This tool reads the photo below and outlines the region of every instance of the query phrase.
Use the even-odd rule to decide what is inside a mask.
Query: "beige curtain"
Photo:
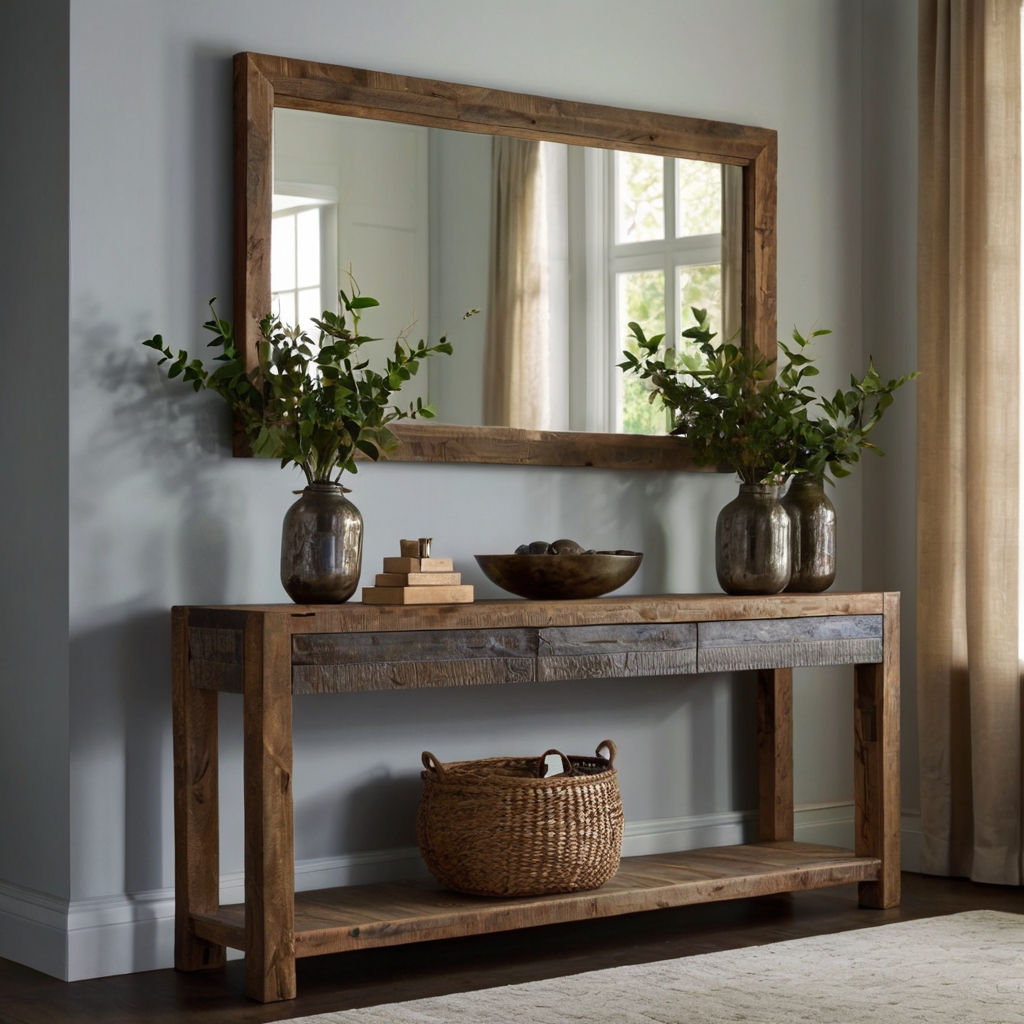
[[[547,219],[540,142],[508,137],[493,138],[491,243],[484,378],[484,423],[534,429],[546,429],[550,426],[548,273],[547,268]]]
[[[739,166],[723,164],[721,168],[722,182],[722,247],[721,252],[722,338],[731,339],[740,332],[742,326],[743,216],[743,169]]]
[[[1021,825],[1022,771],[1021,678],[1018,639],[1021,108],[1020,7],[1018,0],[919,0],[919,168],[918,333],[920,378],[918,392],[918,690],[922,815],[922,867],[928,873],[966,876],[989,883],[1022,883]]]

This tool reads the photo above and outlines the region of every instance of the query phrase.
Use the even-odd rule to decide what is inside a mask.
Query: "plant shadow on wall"
[[[210,300],[212,319],[203,326],[216,337],[208,346],[220,349],[212,370],[182,349],[175,354],[159,334],[141,343],[158,352],[170,378],[180,377],[196,391],[211,390],[225,400],[242,429],[253,455],[300,468],[308,485],[285,517],[281,554],[281,582],[292,600],[302,603],[341,603],[354,594],[360,578],[363,524],[359,510],[344,497],[341,475],[357,473],[357,453],[377,462],[400,445],[388,425],[403,418],[433,418],[436,410],[419,398],[405,410],[394,403],[394,396],[417,372],[424,358],[453,352],[445,336],[435,344],[408,342],[409,327],[394,340],[394,349],[379,370],[372,367],[364,346],[382,340],[364,335],[359,328],[363,311],[380,305],[376,299],[361,294],[350,272],[350,293],[339,289],[340,312],[325,310],[311,322],[320,330],[316,341],[298,327],[289,327],[270,312],[260,321],[255,366],[250,367],[244,351],[237,346],[230,323],[218,317]],[[465,313],[463,320],[479,312],[476,308]]]
[[[651,405],[658,403],[672,415],[672,434],[689,442],[697,465],[730,466],[741,480],[740,495],[720,512],[716,526],[716,572],[721,588],[731,594],[774,594],[782,591],[819,592],[830,587],[835,577],[835,511],[822,488],[827,479],[846,477],[864,449],[881,452],[867,439],[893,401],[893,393],[917,375],[917,371],[883,382],[871,362],[862,380],[851,376],[850,388],[829,398],[819,395],[809,380],[820,373],[807,349],[812,340],[831,332],[817,329],[804,336],[794,329],[792,347],[778,343],[788,360],[776,377],[771,359],[756,351],[725,341],[715,344],[706,310],[693,308],[696,325],[682,332],[683,345],[663,347],[664,333],[647,338],[639,323],[629,322],[636,350],[625,350],[621,370],[645,384]],[[780,503],[781,491],[788,483],[789,491]]]
[[[179,390],[153,372],[152,364],[134,344],[121,344],[125,331],[97,315],[71,324],[75,343],[71,369],[81,409],[73,409],[73,522],[93,524],[94,539],[117,527],[119,517],[131,511],[131,527],[122,537],[107,539],[108,545],[124,543],[121,556],[137,564],[137,578],[161,581],[161,593],[153,596],[162,607],[167,603],[162,591],[168,580],[177,579],[181,591],[195,602],[219,603],[226,599],[232,521],[237,523],[241,511],[232,503],[238,500],[222,483],[223,458],[230,454],[231,426],[221,407],[215,402],[181,403]],[[159,515],[138,516],[124,498],[148,500]]]

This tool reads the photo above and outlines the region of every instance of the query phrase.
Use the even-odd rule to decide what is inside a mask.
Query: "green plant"
[[[808,415],[806,410],[791,423],[789,441],[793,450],[791,462],[793,473],[807,473],[820,484],[850,475],[850,466],[858,462],[862,450],[871,450],[881,457],[884,453],[867,439],[894,400],[894,392],[918,375],[918,370],[883,382],[870,358],[868,372],[859,380],[851,374],[849,390],[836,390],[831,400],[809,390],[823,415]],[[779,345],[789,361],[780,375],[784,387],[799,388],[804,377],[817,372],[805,350],[814,338],[832,333],[824,329],[814,330],[804,337],[794,328],[793,335],[794,349],[779,341]]]
[[[226,401],[243,426],[254,455],[279,459],[282,467],[295,463],[309,482],[338,482],[343,472],[356,473],[356,451],[375,461],[398,447],[399,442],[387,425],[398,419],[435,416],[435,408],[419,399],[404,410],[392,404],[394,394],[415,375],[423,359],[438,354],[451,354],[452,348],[445,336],[436,344],[409,344],[403,331],[380,373],[372,369],[361,351],[364,345],[379,340],[360,334],[361,311],[380,305],[376,299],[362,295],[352,279],[352,296],[340,291],[342,313],[325,312],[312,322],[320,329],[318,342],[296,328],[288,328],[270,313],[261,320],[257,367],[248,370],[229,323],[218,317],[211,299],[212,319],[202,326],[217,336],[209,345],[222,348],[213,361],[222,365],[209,372],[200,360],[181,350],[175,356],[159,334],[141,343],[160,352],[159,366],[169,361],[168,378],[180,377],[197,391],[212,390]]]
[[[827,472],[838,478],[849,474],[848,465],[857,461],[862,448],[877,449],[866,439],[892,401],[893,392],[917,374],[911,373],[883,384],[872,364],[862,381],[852,378],[850,391],[838,391],[831,400],[820,397],[807,379],[820,373],[805,350],[812,339],[831,332],[815,329],[805,338],[794,330],[794,348],[779,344],[789,361],[777,377],[769,375],[773,362],[762,355],[726,341],[715,344],[705,309],[692,309],[697,324],[682,333],[689,346],[661,351],[664,334],[647,338],[637,322],[628,324],[639,354],[626,350],[620,368],[648,382],[651,403],[659,401],[671,412],[674,422],[672,433],[688,441],[698,465],[731,465],[745,483],[781,484],[793,473],[809,473],[821,482]]]

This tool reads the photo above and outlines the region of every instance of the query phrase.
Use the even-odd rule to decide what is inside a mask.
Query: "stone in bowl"
[[[535,600],[556,599],[582,599],[599,597],[623,586],[635,573],[641,563],[643,554],[634,552],[599,552],[577,554],[517,554],[479,555],[475,557],[486,577],[501,588],[522,597]]]

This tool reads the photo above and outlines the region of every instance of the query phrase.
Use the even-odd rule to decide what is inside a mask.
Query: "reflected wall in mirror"
[[[254,353],[259,319],[268,309],[303,327],[322,309],[337,309],[337,291],[350,267],[363,292],[381,300],[362,326],[384,339],[410,327],[412,340],[449,333],[456,354],[429,362],[402,391],[403,402],[421,398],[438,408],[438,421],[401,424],[399,459],[642,468],[694,468],[684,444],[665,434],[670,424],[634,379],[625,380],[618,367],[631,319],[680,346],[691,306],[708,308],[716,331],[775,356],[775,133],[770,130],[521,95],[254,54],[235,56],[236,142],[236,330],[248,353]],[[484,312],[464,324],[461,315],[472,307]]]
[[[271,269],[272,308],[286,324],[316,332],[309,320],[325,309],[335,310],[350,267],[363,292],[381,300],[382,307],[367,314],[365,325],[373,334],[391,338],[406,330],[435,339],[447,333],[456,347],[453,357],[429,361],[403,390],[403,401],[420,398],[436,407],[439,422],[543,430],[666,434],[671,425],[665,412],[650,404],[641,380],[623,377],[616,366],[629,339],[628,322],[638,321],[648,334],[662,333],[678,345],[693,306],[707,309],[716,330],[730,338],[740,330],[742,273],[742,169],[734,165],[458,131],[294,109],[277,109],[274,116],[274,179]],[[462,325],[461,316],[469,308],[480,308],[483,315]]]

